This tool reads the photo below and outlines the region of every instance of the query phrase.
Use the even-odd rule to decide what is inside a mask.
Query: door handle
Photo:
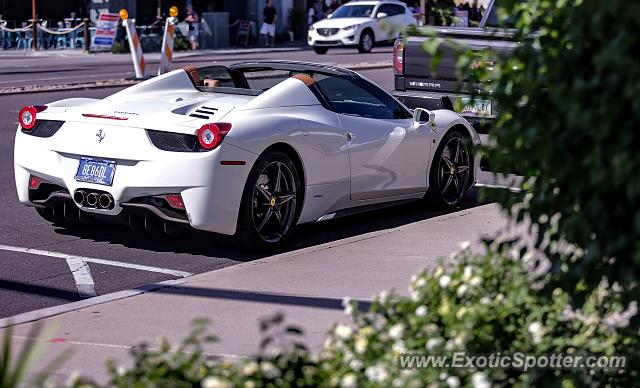
[[[355,135],[353,133],[349,132],[347,132],[346,135],[347,141],[350,142],[354,140],[355,139]]]

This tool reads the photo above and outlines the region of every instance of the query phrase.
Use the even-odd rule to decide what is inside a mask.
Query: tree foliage
[[[604,277],[625,287],[631,299],[637,299],[637,281],[640,270],[640,147],[640,98],[640,3],[618,0],[536,0],[528,1],[507,0],[500,2],[504,16],[517,21],[512,39],[518,48],[505,55],[489,50],[479,51],[462,50],[457,63],[460,76],[486,86],[479,94],[492,99],[498,111],[496,124],[490,133],[497,146],[483,150],[493,171],[517,173],[523,176],[522,192],[515,196],[504,192],[495,194],[505,209],[515,214],[518,220],[530,220],[539,232],[539,247],[546,238],[545,252],[552,260],[552,271],[560,286],[577,296],[576,301],[598,285]],[[559,240],[575,245],[574,254],[567,255],[556,248]]]

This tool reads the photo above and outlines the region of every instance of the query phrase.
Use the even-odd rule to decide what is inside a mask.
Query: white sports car
[[[469,151],[480,139],[469,123],[454,111],[417,109],[412,113],[396,99],[356,72],[329,66],[296,62],[270,61],[177,70],[141,83],[102,99],[71,98],[40,106],[28,106],[21,109],[15,144],[15,177],[19,199],[49,221],[61,224],[95,220],[126,223],[134,230],[171,233],[185,227],[230,235],[246,249],[261,250],[275,248],[282,244],[294,225],[324,220],[397,201],[427,198],[442,206],[455,207],[475,181],[479,165]]]

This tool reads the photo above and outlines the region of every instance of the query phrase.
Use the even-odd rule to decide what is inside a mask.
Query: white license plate
[[[78,169],[75,176],[75,181],[111,186],[112,184],[115,173],[116,163],[111,161],[100,161],[87,158],[82,158],[79,163]]]
[[[489,100],[474,99],[463,97],[459,99],[459,108],[455,110],[459,113],[463,115],[482,116],[492,116],[492,102]]]

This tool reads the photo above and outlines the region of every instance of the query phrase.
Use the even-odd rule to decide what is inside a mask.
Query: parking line
[[[85,262],[132,269],[157,273],[169,274],[173,276],[182,278],[192,276],[193,273],[164,268],[141,265],[131,263],[114,261],[87,257],[37,249],[4,245],[0,245],[0,250],[31,254],[36,255],[67,260],[72,259],[80,260]]]
[[[129,351],[136,348],[136,346],[134,346],[94,342],[82,341],[59,338],[49,338],[33,337],[17,335],[12,335],[12,338],[25,341],[35,341],[60,344],[65,344],[81,346],[101,347],[125,350]],[[215,353],[203,351],[201,354],[208,357],[231,359],[252,359],[248,356],[224,353]],[[173,347],[169,351],[174,353],[178,351],[177,347]],[[182,354],[195,354],[191,351],[183,351]],[[150,347],[150,350],[160,350],[158,347]]]
[[[66,261],[72,273],[80,297],[84,298],[88,298],[97,296],[95,289],[95,285],[87,262],[83,260],[75,258],[68,258]]]

